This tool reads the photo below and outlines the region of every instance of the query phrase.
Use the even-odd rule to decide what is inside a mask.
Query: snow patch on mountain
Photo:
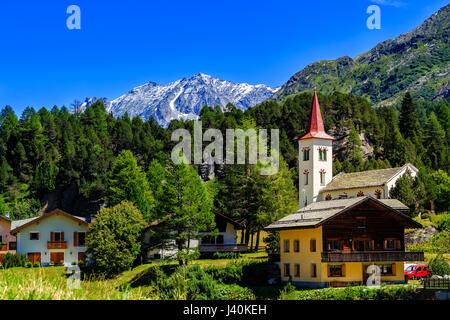
[[[152,82],[147,83],[131,90],[127,93],[112,101],[105,98],[99,100],[103,101],[108,112],[112,112],[114,116],[121,116],[127,112],[130,117],[139,116],[146,120],[152,117],[163,127],[167,127],[171,120],[177,119],[184,120],[197,119],[200,111],[205,105],[214,106],[218,105],[223,109],[229,102],[241,110],[245,110],[267,99],[280,89],[278,88],[272,88],[265,85],[250,85],[246,83],[234,83],[209,76],[210,75],[199,73],[190,78],[184,78],[168,84],[162,85]],[[88,98],[82,105],[83,109],[97,100],[97,98]]]

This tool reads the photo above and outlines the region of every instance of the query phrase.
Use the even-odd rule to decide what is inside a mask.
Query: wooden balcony
[[[247,252],[249,247],[245,244],[202,244],[199,247],[199,251],[202,253],[225,252]]]
[[[67,242],[65,241],[48,241],[47,244],[47,249],[66,249],[67,247]]]
[[[424,261],[424,252],[416,252],[394,251],[365,251],[363,252],[322,252],[322,262],[370,262],[393,261]]]

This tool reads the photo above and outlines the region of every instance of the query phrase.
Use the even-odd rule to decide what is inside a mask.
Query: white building
[[[54,265],[62,265],[69,266],[74,262],[85,260],[86,244],[86,237],[88,229],[88,223],[85,218],[71,215],[61,210],[57,209],[49,213],[33,218],[23,220],[13,221],[11,228],[11,234],[16,236],[17,246],[17,253],[26,254],[29,261],[33,263],[38,262],[43,266]]]
[[[303,208],[316,201],[365,196],[371,196],[378,199],[383,199],[390,198],[389,193],[399,178],[407,172],[413,177],[417,175],[418,169],[408,162],[403,167],[367,171],[351,173],[341,173],[333,177],[332,156],[332,143],[335,139],[325,132],[317,94],[315,90],[313,99],[313,103],[306,132],[308,132],[297,139],[299,148],[299,208]]]
[[[198,248],[200,253],[204,254],[218,252],[243,252],[247,251],[247,244],[237,244],[237,231],[243,228],[241,224],[222,214],[215,213],[215,221],[218,234],[214,236],[212,234],[208,233],[199,232],[199,239],[190,239],[189,243],[189,248],[193,249]],[[178,250],[173,239],[163,240],[158,243],[150,245],[152,242],[152,230],[161,226],[161,221],[155,221],[146,228],[144,232],[144,242],[147,252],[147,258],[158,258],[162,259],[169,258],[175,258],[177,254]]]

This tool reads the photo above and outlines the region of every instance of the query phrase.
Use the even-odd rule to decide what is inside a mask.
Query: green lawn
[[[67,278],[65,274],[65,267],[20,268],[13,268],[4,270],[0,270],[0,300],[124,300],[159,299],[154,294],[152,288],[145,284],[133,287],[130,283],[134,282],[150,268],[156,265],[170,265],[177,266],[177,261],[157,261],[147,264],[141,265],[129,271],[124,272],[114,279],[106,279],[84,280],[80,283],[82,289],[69,289],[67,282]],[[202,259],[191,262],[205,267],[209,265],[223,266],[235,260],[225,259]],[[267,254],[263,252],[245,254],[238,260],[259,260],[267,258]]]

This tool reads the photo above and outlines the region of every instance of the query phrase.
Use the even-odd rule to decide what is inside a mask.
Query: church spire
[[[314,93],[311,111],[310,113],[308,125],[306,129],[306,133],[301,137],[297,140],[303,140],[311,138],[316,138],[330,140],[336,140],[325,132],[322,117],[319,103],[317,94],[317,90],[318,89],[314,88]]]

